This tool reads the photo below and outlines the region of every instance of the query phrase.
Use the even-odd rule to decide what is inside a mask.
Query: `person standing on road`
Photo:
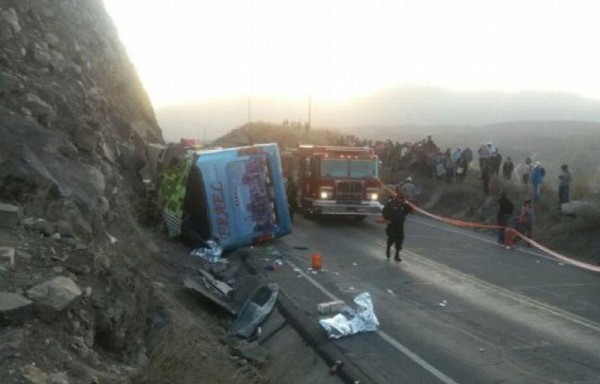
[[[566,203],[570,201],[570,184],[572,180],[572,175],[568,168],[568,164],[563,164],[561,167],[561,172],[559,176],[559,188],[558,192],[559,202],[559,211],[561,211],[562,204]]]
[[[395,260],[399,262],[401,261],[400,254],[404,239],[404,223],[407,215],[413,211],[412,207],[406,202],[405,197],[400,188],[398,186],[395,191],[395,196],[388,201],[384,206],[382,214],[387,223],[386,231],[387,239],[386,258],[390,260],[391,254],[391,248],[393,244],[395,247]]]
[[[506,228],[505,228],[508,224],[510,218],[514,211],[514,205],[507,197],[505,192],[502,192],[501,197],[498,201],[499,207],[497,215],[497,225],[503,227],[498,229],[498,243],[503,246],[505,242],[505,234]]]

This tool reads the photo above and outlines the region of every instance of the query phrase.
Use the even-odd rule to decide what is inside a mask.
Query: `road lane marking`
[[[457,384],[457,382],[452,379],[410,350],[381,329],[374,332],[381,338],[393,347],[434,376],[444,384]],[[285,262],[320,291],[332,300],[342,300],[336,296],[290,261],[285,258]]]
[[[494,245],[498,244],[497,241],[492,240],[473,234],[466,230],[457,230],[433,223],[431,223],[421,219],[409,218],[409,220],[425,225],[452,233],[457,234],[464,236]],[[527,249],[515,248],[514,250],[520,251],[520,252],[539,257],[555,262],[560,261],[556,258],[528,250]]]
[[[592,320],[582,317],[572,313],[539,301],[524,295],[491,283],[447,266],[444,264],[433,261],[415,252],[403,249],[403,252],[425,265],[435,269],[439,272],[447,274],[472,284],[498,293],[506,297],[511,298],[516,301],[544,311],[564,320],[574,323],[600,333],[600,325]],[[382,239],[372,236],[375,241],[383,246],[387,245]]]

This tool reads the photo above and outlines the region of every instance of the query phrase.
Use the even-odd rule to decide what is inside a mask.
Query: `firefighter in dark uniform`
[[[401,262],[400,251],[402,248],[404,237],[404,223],[407,215],[413,211],[412,207],[406,202],[405,197],[399,187],[396,187],[395,194],[385,205],[383,209],[383,217],[387,223],[386,231],[387,239],[386,258],[390,259],[392,246],[395,245],[395,261]]]

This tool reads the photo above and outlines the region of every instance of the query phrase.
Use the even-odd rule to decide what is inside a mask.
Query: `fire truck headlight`
[[[333,188],[329,187],[322,187],[321,186],[319,195],[320,199],[325,200],[331,200],[333,197]]]
[[[379,190],[375,188],[370,188],[366,190],[367,199],[373,201],[377,201],[379,197]]]

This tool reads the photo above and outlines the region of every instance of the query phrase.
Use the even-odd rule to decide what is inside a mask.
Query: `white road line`
[[[382,330],[378,330],[376,334],[393,347],[440,380],[443,384],[458,384],[454,380],[449,377],[427,362]],[[328,297],[333,300],[342,300],[329,291],[318,282],[299,268],[293,263],[286,259],[285,262],[304,277],[308,281]]]
[[[473,234],[466,230],[458,230],[452,229],[442,225],[431,223],[421,219],[409,218],[412,221],[435,228],[449,232],[461,235],[484,242],[496,245],[498,242]],[[561,262],[556,258],[538,253],[525,249],[514,249],[523,253],[524,253],[556,262]]]

